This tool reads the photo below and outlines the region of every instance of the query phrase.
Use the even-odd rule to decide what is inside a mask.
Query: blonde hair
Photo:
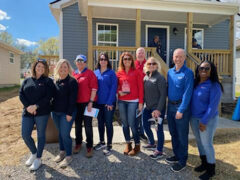
[[[143,70],[145,74],[149,71],[147,64],[149,61],[155,62],[157,64],[157,68],[158,72],[161,72],[161,66],[157,59],[153,57],[149,57],[144,65],[144,66]]]
[[[60,59],[57,63],[55,68],[54,71],[54,80],[56,81],[60,79],[59,70],[62,64],[66,63],[68,67],[69,72],[68,73],[69,76],[74,77],[72,75],[73,69],[70,63],[67,59]]]

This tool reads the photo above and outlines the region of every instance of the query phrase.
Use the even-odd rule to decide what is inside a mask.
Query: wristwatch
[[[94,101],[93,100],[89,100],[89,103],[93,103]]]

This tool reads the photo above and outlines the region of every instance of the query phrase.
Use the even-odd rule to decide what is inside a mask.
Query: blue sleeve
[[[107,103],[105,104],[109,105],[113,105],[113,103],[114,103],[116,99],[117,85],[117,78],[115,72],[112,72],[111,75],[111,86],[112,84],[110,91],[107,101]]]
[[[220,101],[221,95],[221,89],[219,84],[218,83],[214,83],[211,88],[210,93],[210,98],[208,107],[205,113],[200,122],[206,125],[208,122],[214,115],[218,110],[218,105]]]
[[[182,113],[186,110],[189,105],[191,98],[193,90],[194,78],[193,73],[190,69],[190,71],[186,73],[184,85],[184,91],[181,104],[178,109],[178,112]]]

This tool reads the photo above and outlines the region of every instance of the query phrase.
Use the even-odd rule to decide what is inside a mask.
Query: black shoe
[[[178,158],[177,160],[176,156],[172,156],[172,157],[167,158],[164,160],[168,163],[177,163],[178,162]]]
[[[111,155],[112,150],[112,146],[107,146],[107,148],[103,150],[104,155],[108,156]]]
[[[99,142],[95,147],[94,145],[94,150],[98,151],[99,150],[105,147],[106,147],[106,146],[105,142]]]
[[[215,175],[215,164],[211,164],[207,163],[207,165],[206,172],[199,176],[200,179],[203,180],[208,180]]]
[[[187,165],[184,166],[179,163],[175,163],[171,168],[172,171],[175,172],[179,172],[183,170],[186,166]]]
[[[200,156],[201,162],[202,162],[201,165],[195,168],[194,167],[194,171],[198,172],[202,172],[206,170],[207,166],[206,156],[204,155],[202,156]]]
[[[146,134],[142,134],[141,133],[140,138],[142,141],[147,141],[149,139],[144,135]]]

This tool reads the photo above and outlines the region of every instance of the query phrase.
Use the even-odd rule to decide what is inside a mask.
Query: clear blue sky
[[[57,23],[50,11],[48,4],[54,0],[0,0],[0,30],[6,29],[6,31],[10,33],[16,39],[22,39],[27,40],[32,42],[36,42],[42,39],[47,39],[50,37],[55,37],[59,35],[59,28]]]

